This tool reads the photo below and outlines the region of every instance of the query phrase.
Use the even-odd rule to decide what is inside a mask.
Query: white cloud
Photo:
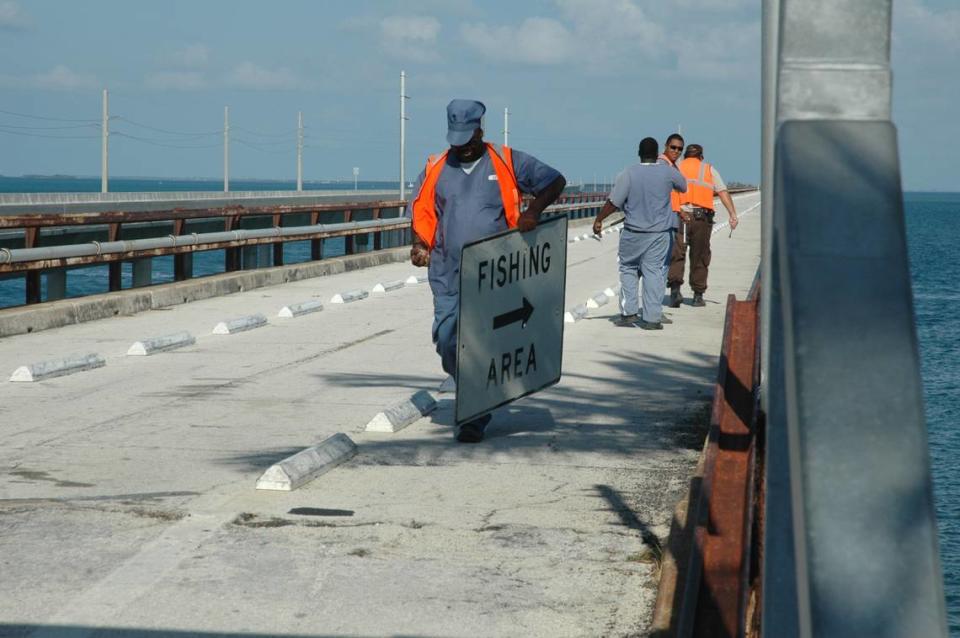
[[[427,16],[389,16],[382,19],[379,24],[381,36],[381,46],[389,53],[398,57],[407,58],[420,61],[427,61],[434,56],[435,47],[441,27],[440,23],[436,18]]]
[[[203,73],[195,71],[163,71],[150,74],[145,78],[145,86],[150,89],[159,90],[167,90],[188,91],[204,89],[207,85],[206,79]]]
[[[31,79],[30,84],[37,88],[64,90],[71,90],[97,88],[98,83],[96,77],[90,74],[76,72],[64,65],[58,65],[49,71],[35,75]]]
[[[483,24],[466,24],[461,27],[461,33],[466,43],[490,59],[520,63],[543,65],[575,64],[582,67],[608,70],[612,65],[620,66],[660,57],[664,38],[662,26],[653,21],[634,0],[554,0],[560,17],[529,17],[518,25],[494,26]]]
[[[175,52],[170,56],[170,60],[173,65],[182,68],[192,69],[205,67],[208,64],[210,55],[209,49],[203,44],[192,44],[183,47]]]
[[[734,78],[743,79],[758,77],[760,72],[760,47],[761,37],[760,24],[756,22],[743,23],[711,24],[698,26],[690,30],[686,37],[672,44],[677,56],[677,72],[688,78],[721,80]]]
[[[0,1],[0,30],[15,31],[19,31],[25,29],[29,24],[29,19],[17,2],[10,0]]]
[[[525,20],[517,26],[490,26],[486,24],[466,24],[461,26],[461,33],[465,42],[485,56],[495,60],[542,65],[561,64],[571,59],[575,52],[573,37],[570,31],[559,21],[549,18],[534,17]]]
[[[237,88],[255,90],[281,90],[305,88],[306,83],[299,78],[293,71],[284,67],[269,69],[248,61],[240,64],[229,72],[225,79],[227,85]]]
[[[943,57],[936,53],[937,47],[945,47],[955,51],[960,50],[960,9],[946,9],[938,11],[929,7],[921,0],[902,0],[894,4],[894,37],[905,41],[905,50],[913,53],[934,52],[936,57]]]

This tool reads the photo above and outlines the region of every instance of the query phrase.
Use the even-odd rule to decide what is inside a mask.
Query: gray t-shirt
[[[617,176],[609,197],[610,202],[624,212],[626,229],[644,232],[657,232],[668,231],[673,227],[675,214],[672,209],[670,196],[673,189],[683,193],[687,190],[686,180],[676,168],[665,163],[638,163],[628,167]]]
[[[459,294],[459,272],[461,252],[465,244],[508,229],[497,177],[488,152],[484,154],[467,174],[453,154],[449,153],[436,186],[436,205],[438,221],[434,247],[431,252],[428,273],[432,291],[436,295]],[[536,195],[561,175],[558,171],[530,155],[514,149],[512,153],[514,169],[520,192]],[[421,172],[413,192],[415,198],[424,179],[424,172]],[[412,217],[412,199],[405,212],[407,217]]]

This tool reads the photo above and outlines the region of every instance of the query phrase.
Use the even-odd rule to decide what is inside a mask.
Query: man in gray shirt
[[[686,180],[674,166],[658,162],[659,145],[655,139],[648,137],[641,141],[639,147],[640,162],[628,167],[617,176],[609,197],[593,223],[594,234],[600,234],[603,219],[619,209],[624,211],[624,226],[619,245],[620,299],[620,316],[616,325],[627,327],[637,326],[650,330],[662,329],[662,299],[666,288],[663,267],[669,247],[674,215],[670,200],[672,191],[685,192],[687,188]],[[639,314],[639,292],[640,276],[644,278],[642,318]]]

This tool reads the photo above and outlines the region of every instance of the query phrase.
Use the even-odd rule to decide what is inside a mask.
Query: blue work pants
[[[643,278],[642,296],[643,308],[642,319],[653,323],[660,322],[662,317],[662,300],[665,289],[665,275],[663,266],[667,256],[670,243],[670,231],[656,232],[634,232],[624,229],[620,236],[619,251],[620,295],[620,310],[622,315],[638,314],[640,310],[640,279]]]

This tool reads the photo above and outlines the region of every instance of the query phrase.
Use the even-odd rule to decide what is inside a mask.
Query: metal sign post
[[[559,216],[541,222],[535,230],[524,233],[509,231],[465,245],[461,255],[457,370],[456,421],[462,423],[487,413],[493,409],[557,383],[561,377],[564,303],[566,275],[567,216]]]

